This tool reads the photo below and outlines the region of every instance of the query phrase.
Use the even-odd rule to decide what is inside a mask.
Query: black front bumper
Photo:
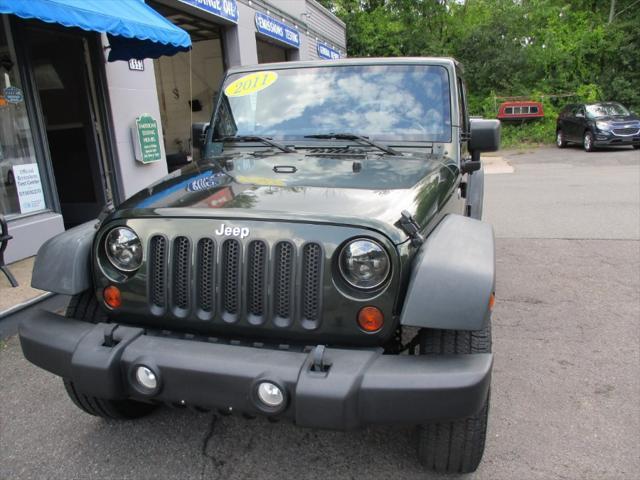
[[[608,131],[597,131],[594,136],[594,146],[621,146],[640,145],[640,134],[636,135],[618,135]]]
[[[71,379],[85,394],[114,399],[129,398],[181,404],[258,414],[270,414],[258,402],[254,393],[258,382],[267,380],[279,385],[286,393],[286,407],[276,414],[302,426],[336,429],[350,429],[369,424],[416,424],[439,420],[469,417],[479,411],[487,397],[492,369],[492,354],[436,356],[384,355],[380,350],[327,348],[324,355],[326,371],[314,371],[314,350],[308,353],[214,343],[148,335],[143,329],[119,325],[113,332],[114,346],[105,346],[105,328],[113,329],[113,324],[90,324],[42,311],[40,316],[23,322],[20,327],[20,340],[25,357],[34,364],[64,378]],[[141,391],[135,384],[133,370],[139,365],[149,366],[159,377],[159,388],[153,393]]]

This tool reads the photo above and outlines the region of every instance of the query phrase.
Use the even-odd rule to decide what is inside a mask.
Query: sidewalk
[[[43,295],[47,295],[47,292],[31,288],[31,277],[35,256],[13,263],[8,266],[20,285],[13,289],[5,275],[0,273],[0,318],[9,311],[18,306],[39,297]]]

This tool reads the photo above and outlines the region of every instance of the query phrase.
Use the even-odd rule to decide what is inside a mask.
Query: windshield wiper
[[[330,133],[324,134],[305,135],[305,138],[329,139],[348,140],[356,140],[366,144],[374,147],[388,154],[393,155],[402,155],[401,153],[388,146],[380,144],[371,140],[364,136],[348,133]]]
[[[286,146],[274,141],[269,138],[260,136],[242,135],[238,135],[236,136],[227,136],[215,139],[213,141],[232,142],[260,142],[276,148],[286,153],[294,153],[296,151]]]

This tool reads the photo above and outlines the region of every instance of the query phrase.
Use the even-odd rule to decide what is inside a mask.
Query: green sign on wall
[[[144,164],[156,162],[162,159],[157,121],[149,114],[143,114],[136,118],[135,125],[132,130],[136,159]]]

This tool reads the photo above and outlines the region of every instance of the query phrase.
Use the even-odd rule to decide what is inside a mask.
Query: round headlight
[[[110,231],[106,238],[105,247],[107,257],[114,267],[122,271],[129,272],[137,270],[141,266],[143,255],[141,241],[134,231],[125,227],[117,227]]]
[[[343,247],[339,259],[339,268],[342,275],[349,284],[357,288],[364,289],[371,289],[379,286],[386,280],[390,270],[390,260],[386,251],[381,245],[374,241],[367,239],[356,239],[351,241]]]

